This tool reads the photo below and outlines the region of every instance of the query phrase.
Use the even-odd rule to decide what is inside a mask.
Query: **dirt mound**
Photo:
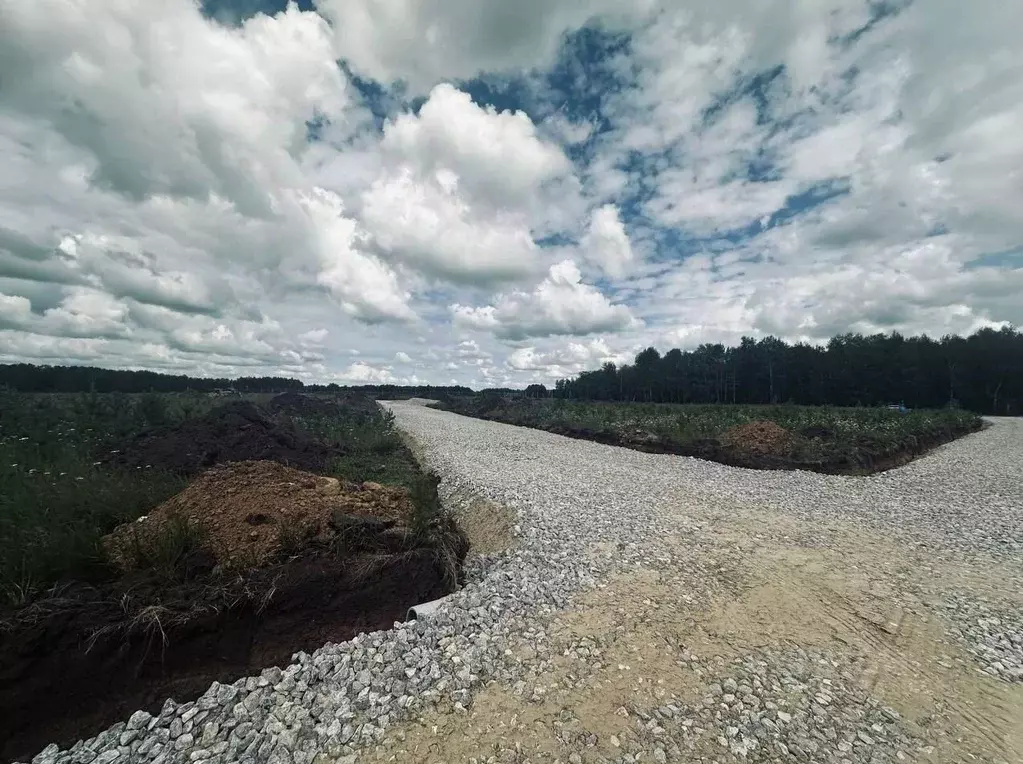
[[[267,403],[267,410],[276,413],[282,413],[294,416],[324,416],[337,415],[339,411],[338,401],[292,392],[287,392],[276,396]]]
[[[781,457],[786,456],[790,453],[793,442],[793,434],[772,421],[758,420],[728,429],[720,438],[721,443],[732,448],[750,453]]]
[[[215,408],[205,415],[173,426],[158,428],[141,433],[107,455],[107,460],[116,466],[157,468],[187,476],[194,475],[218,463],[252,460],[270,460],[308,471],[322,472],[339,450],[317,441],[288,423],[275,422],[250,402],[238,401]]]
[[[133,568],[141,555],[150,560],[170,534],[182,532],[182,528],[195,530],[196,543],[224,568],[257,567],[278,558],[282,553],[311,541],[325,542],[354,525],[377,524],[408,526],[414,508],[406,490],[372,483],[352,484],[290,468],[271,461],[244,461],[217,466],[203,474],[181,493],[162,504],[141,520],[119,526],[102,540],[109,559],[125,571]]]

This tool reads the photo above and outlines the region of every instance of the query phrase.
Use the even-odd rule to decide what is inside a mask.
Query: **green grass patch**
[[[465,415],[554,431],[573,431],[579,434],[622,438],[623,444],[639,435],[649,435],[665,445],[681,449],[720,440],[730,429],[756,421],[771,421],[792,434],[791,450],[783,456],[795,468],[811,468],[842,464],[866,466],[901,452],[917,453],[920,449],[980,429],[983,421],[974,413],[950,409],[901,412],[879,407],[842,408],[787,405],[724,405],[591,402],[556,399],[533,399],[483,395],[448,399],[438,406]]]

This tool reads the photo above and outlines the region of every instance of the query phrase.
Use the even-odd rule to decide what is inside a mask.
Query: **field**
[[[435,406],[452,412],[650,452],[686,455],[737,466],[767,469],[801,469],[831,474],[869,474],[896,467],[941,444],[983,427],[980,416],[960,410],[928,410],[903,412],[882,408],[849,408],[784,405],[769,406],[584,402],[555,399],[532,399],[482,395],[448,398]]]
[[[292,653],[391,625],[410,605],[436,598],[457,586],[467,545],[455,524],[440,511],[435,478],[422,472],[385,412],[366,396],[313,397],[301,395],[216,397],[200,394],[6,394],[0,399],[0,714],[10,722],[0,734],[0,761],[54,741],[73,742],[139,708],[156,707],[170,694],[180,701],[204,691],[213,680],[224,681],[287,662]]]

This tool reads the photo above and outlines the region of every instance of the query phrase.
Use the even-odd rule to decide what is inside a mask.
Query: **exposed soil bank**
[[[538,425],[522,425],[569,437],[651,453],[694,457],[736,467],[771,470],[805,470],[824,474],[858,476],[874,474],[902,466],[938,447],[980,429],[980,425],[936,436],[916,438],[915,443],[890,452],[877,454],[864,450],[854,457],[844,456],[838,459],[815,461],[797,460],[785,455],[773,454],[758,448],[749,448],[740,442],[724,443],[716,439],[703,439],[687,443],[679,443],[651,433],[637,431],[632,433],[573,427],[557,423]],[[500,422],[499,418],[484,415],[477,418]],[[813,437],[816,433],[805,433],[798,437]]]
[[[127,578],[104,590],[78,585],[17,613],[0,618],[0,761],[27,759],[53,741],[64,747],[100,732],[141,709],[157,714],[167,697],[182,703],[197,698],[215,681],[228,683],[267,667],[287,665],[293,652],[313,650],[328,642],[342,642],[362,632],[388,628],[403,618],[409,606],[440,597],[452,590],[449,557],[436,547],[411,547],[403,538],[391,535],[395,550],[340,559],[327,549],[253,572],[228,583],[207,574],[169,588],[153,580]],[[466,551],[458,550],[458,567]]]

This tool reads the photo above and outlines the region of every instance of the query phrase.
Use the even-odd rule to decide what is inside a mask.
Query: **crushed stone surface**
[[[1023,681],[1019,669],[1023,604],[1023,421],[1005,419],[899,469],[869,477],[842,477],[803,472],[757,472],[686,458],[645,454],[394,402],[387,405],[425,463],[442,477],[441,495],[455,511],[485,500],[515,513],[515,542],[503,551],[471,560],[467,585],[430,617],[295,656],[293,664],[212,688],[194,703],[167,702],[155,717],[142,712],[69,750],[43,750],[33,764],[156,762],[529,762],[826,762],[860,764],[906,761],[1015,763],[1023,760]]]

